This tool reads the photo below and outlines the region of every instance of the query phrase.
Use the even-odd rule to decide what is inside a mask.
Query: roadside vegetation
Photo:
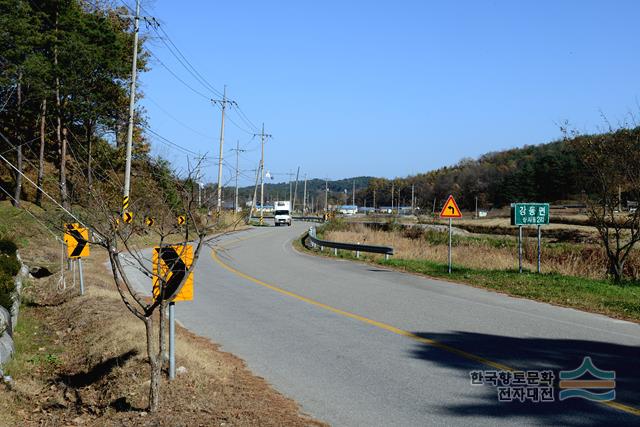
[[[597,244],[543,241],[542,256],[542,274],[536,274],[537,244],[533,237],[526,239],[523,248],[524,274],[518,274],[517,240],[512,236],[468,235],[454,235],[452,243],[453,271],[450,276],[447,271],[448,233],[422,227],[390,227],[386,231],[373,229],[364,225],[337,220],[318,228],[318,236],[326,240],[366,244],[390,246],[394,247],[394,255],[386,261],[383,256],[362,253],[360,260],[429,276],[485,288],[517,296],[636,321],[640,321],[640,254],[636,251],[632,252],[625,266],[627,279],[619,284],[607,278],[608,259],[603,249]],[[340,258],[355,259],[355,255],[348,251],[337,251]],[[333,251],[325,250],[324,255],[333,256]]]
[[[321,424],[301,414],[296,403],[275,391],[262,379],[252,375],[241,360],[228,353],[222,352],[216,344],[177,326],[176,358],[179,374],[171,384],[163,375],[164,399],[156,413],[148,412],[149,369],[146,352],[144,324],[134,317],[124,306],[107,269],[107,253],[93,247],[91,257],[84,259],[86,295],[79,298],[78,283],[73,281],[71,270],[60,269],[60,244],[45,228],[23,210],[2,201],[0,205],[0,231],[18,242],[21,255],[30,268],[46,265],[53,274],[42,278],[32,278],[25,284],[20,315],[14,336],[16,349],[13,359],[4,368],[4,373],[12,377],[12,382],[0,385],[0,426],[85,425],[169,426],[224,425],[308,426]],[[62,272],[65,278],[63,287],[61,280]]]
[[[11,312],[13,303],[12,294],[15,290],[14,276],[20,271],[20,264],[16,256],[17,247],[13,241],[6,239],[0,239],[0,305]]]

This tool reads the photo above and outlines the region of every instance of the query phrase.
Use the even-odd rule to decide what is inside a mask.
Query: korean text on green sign
[[[534,225],[542,225],[549,224],[549,203],[513,203],[511,206],[511,225],[521,226]]]

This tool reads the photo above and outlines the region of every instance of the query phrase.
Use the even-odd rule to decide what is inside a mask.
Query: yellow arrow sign
[[[155,221],[154,218],[150,217],[146,217],[145,220],[145,224],[148,226],[153,226]]]
[[[133,218],[133,213],[129,212],[124,212],[122,216],[124,222],[128,224],[132,222]]]
[[[90,255],[89,241],[88,243],[89,232],[87,228],[82,227],[76,223],[72,223],[68,224],[65,224],[65,229],[64,240],[67,246],[68,256],[70,258],[77,258],[86,257]]]
[[[461,212],[456,203],[452,195],[450,195],[445,204],[440,214],[440,218],[461,218],[462,216]]]
[[[156,299],[160,296],[160,285],[164,282],[164,295],[165,299],[173,301],[189,301],[193,300],[193,271],[186,278],[187,270],[191,267],[193,260],[193,245],[171,245],[173,246],[155,247],[152,257],[154,277],[153,278],[153,294]]]
[[[178,225],[182,225],[185,224],[186,220],[186,216],[185,215],[181,215],[177,217],[177,221]]]

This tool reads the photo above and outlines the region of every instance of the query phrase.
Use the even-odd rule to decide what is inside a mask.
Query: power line
[[[209,101],[210,97],[199,91],[187,83],[181,78],[173,71],[159,58],[150,50],[147,51],[160,63],[160,65],[164,68],[177,80],[181,83],[186,87],[199,96]]]
[[[211,135],[206,135],[206,134],[195,129],[178,119],[166,110],[157,102],[152,98],[145,94],[145,98],[152,102],[153,104],[170,118],[185,128],[189,130],[195,134],[204,137],[202,138],[212,139]]]
[[[154,17],[153,22],[156,23],[152,27],[163,43],[169,50],[172,54],[185,69],[189,73],[204,87],[218,96],[222,96],[223,94],[206,80],[189,61],[176,45],[158,21]],[[164,37],[158,32],[158,28],[164,36]]]

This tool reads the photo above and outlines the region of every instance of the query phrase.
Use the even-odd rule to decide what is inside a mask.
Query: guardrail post
[[[338,249],[336,248],[334,248],[334,256],[337,256],[338,254]]]
[[[358,249],[356,252],[356,258],[359,258],[360,256],[360,252]],[[360,245],[360,242],[357,242],[357,245]]]
[[[385,260],[388,260],[389,258],[389,254],[385,254]]]

